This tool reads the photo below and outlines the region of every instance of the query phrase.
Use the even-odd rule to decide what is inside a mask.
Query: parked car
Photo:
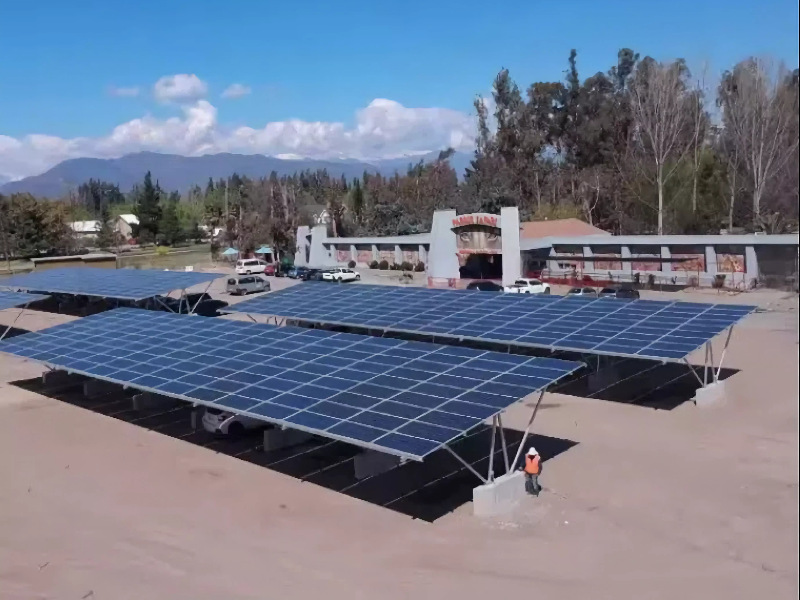
[[[487,291],[498,292],[503,291],[503,287],[493,281],[489,280],[481,280],[477,281],[473,281],[467,285],[467,290]]]
[[[504,292],[508,293],[527,294],[550,294],[551,290],[550,285],[537,279],[527,278],[516,279],[513,285],[504,287]]]
[[[360,280],[360,274],[352,269],[346,268],[335,268],[328,270],[322,272],[322,280],[327,281],[345,282],[348,281],[356,281]]]
[[[211,433],[222,435],[240,435],[246,431],[263,428],[267,425],[263,421],[240,415],[223,411],[215,408],[206,408],[201,419],[202,425],[205,430]]]
[[[254,292],[270,291],[270,285],[268,281],[257,275],[252,275],[236,278],[232,277],[227,280],[226,290],[229,294],[244,295]]]
[[[598,292],[594,288],[588,287],[574,287],[569,290],[566,295],[569,296],[577,296],[594,297],[594,298],[598,297]]]
[[[286,272],[287,277],[294,279],[302,279],[304,275],[308,270],[308,268],[300,266],[296,266],[291,268]]]
[[[266,268],[265,266],[264,274],[270,276],[275,276],[276,274],[276,265],[272,263],[267,263]]]
[[[608,297],[620,299],[637,299],[641,297],[638,291],[632,288],[622,287],[608,287],[602,289],[599,294],[600,298]]]
[[[238,275],[260,274],[265,272],[269,264],[265,261],[257,259],[243,259],[236,262],[235,271]]]
[[[322,281],[323,279],[324,270],[320,269],[312,269],[305,270],[305,272],[301,278],[305,281]]]

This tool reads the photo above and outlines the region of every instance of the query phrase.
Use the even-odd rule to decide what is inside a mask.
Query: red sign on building
[[[479,214],[471,214],[459,216],[452,220],[453,228],[456,228],[471,225],[482,225],[492,227],[498,227],[498,217],[495,215],[483,214],[477,213]]]

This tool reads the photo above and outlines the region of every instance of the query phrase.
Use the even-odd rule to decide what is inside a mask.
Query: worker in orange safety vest
[[[528,451],[525,457],[525,464],[524,468],[525,478],[525,488],[528,493],[538,497],[541,489],[538,479],[541,472],[541,458],[535,448],[531,447]]]

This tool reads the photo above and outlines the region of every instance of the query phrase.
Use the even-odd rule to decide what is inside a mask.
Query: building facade
[[[571,284],[585,282],[595,285],[614,283],[634,283],[667,286],[709,286],[721,284],[729,288],[748,289],[758,282],[779,287],[797,282],[799,235],[646,235],[614,236],[575,219],[520,223],[518,209],[502,208],[500,215],[482,214],[457,215],[454,210],[435,211],[429,233],[402,236],[347,238],[330,237],[325,224],[298,228],[295,264],[316,267],[345,266],[352,261],[361,269],[384,260],[390,265],[423,263],[429,286],[459,288],[476,279],[494,279],[508,285],[521,276],[538,277],[552,282]]]

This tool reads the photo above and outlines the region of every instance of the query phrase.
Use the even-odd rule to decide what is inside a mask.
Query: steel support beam
[[[507,473],[509,473],[514,469],[518,462],[526,441],[539,408],[545,392],[541,391],[523,435],[514,458]]]
[[[484,484],[488,483],[487,479],[482,476],[476,469],[462,458],[454,451],[448,446],[444,445],[443,447],[461,463],[465,467],[479,479]]]
[[[2,335],[0,335],[0,341],[2,341],[11,330],[16,323],[28,307],[30,302],[22,307],[10,325],[8,325]]]

